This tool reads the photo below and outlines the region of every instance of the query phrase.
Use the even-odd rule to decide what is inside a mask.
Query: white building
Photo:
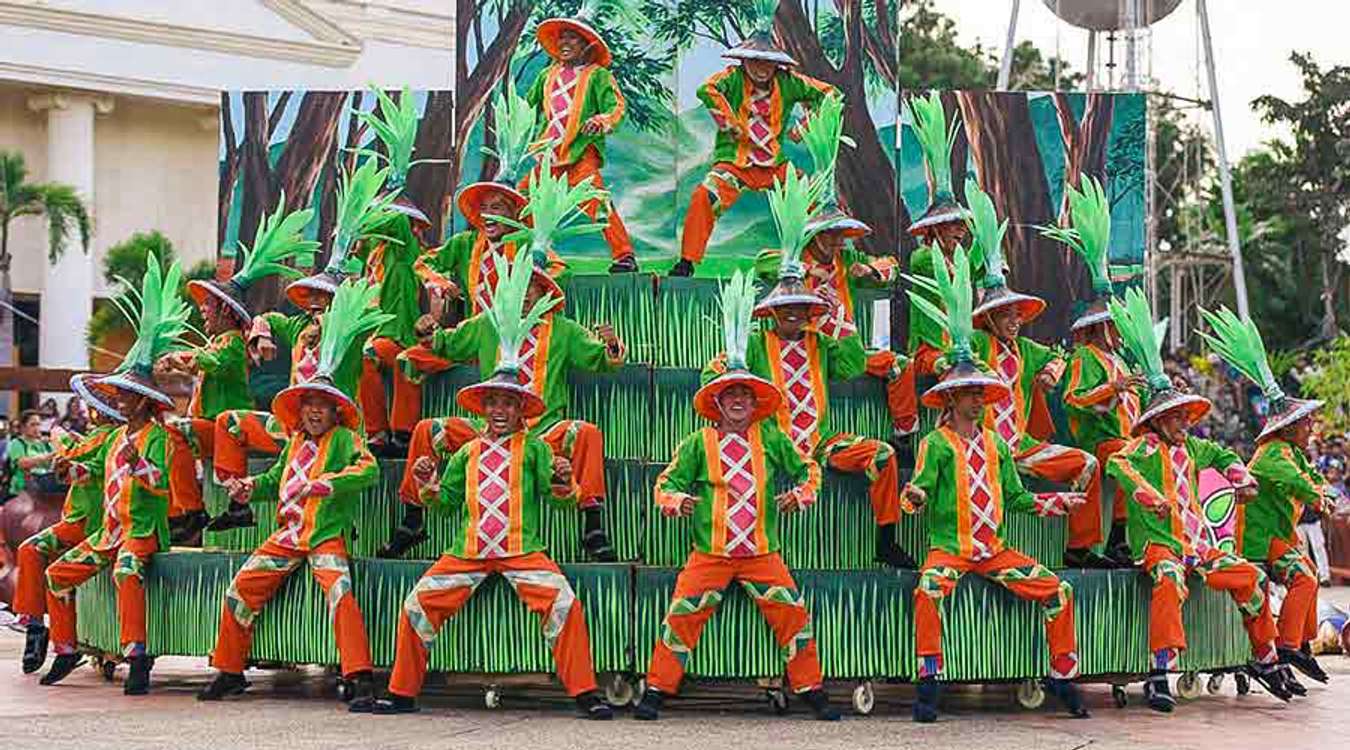
[[[76,369],[89,366],[83,332],[95,298],[108,293],[100,272],[102,251],[140,231],[161,230],[188,264],[215,257],[219,91],[229,89],[356,89],[371,84],[431,89],[451,89],[454,77],[454,3],[449,0],[0,0],[0,149],[18,150],[25,156],[32,181],[58,181],[76,187],[92,208],[95,230],[89,255],[81,253],[76,239],[56,267],[48,267],[44,219],[22,218],[11,227],[12,276],[16,302],[38,303],[40,366]],[[7,394],[0,392],[0,414],[11,410]]]

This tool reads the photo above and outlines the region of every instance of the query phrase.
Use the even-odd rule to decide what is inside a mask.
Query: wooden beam
[[[69,382],[71,377],[85,371],[68,369],[48,369],[36,367],[0,367],[0,391],[12,390],[23,391],[50,391],[61,392],[70,390]]]

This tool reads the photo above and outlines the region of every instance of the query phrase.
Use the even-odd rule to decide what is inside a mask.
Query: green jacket
[[[1175,487],[1173,461],[1169,447],[1152,432],[1134,439],[1112,457],[1108,464],[1107,473],[1118,481],[1127,501],[1127,537],[1135,560],[1143,560],[1148,544],[1158,544],[1166,547],[1179,557],[1197,554],[1193,542],[1186,536],[1183,512]],[[1189,460],[1188,482],[1191,510],[1203,521],[1204,515],[1199,503],[1199,473],[1207,468],[1223,471],[1241,461],[1237,454],[1214,442],[1187,435],[1185,447]],[[1163,516],[1154,510],[1160,504],[1170,509]]]
[[[517,432],[496,443],[509,455],[505,478],[509,493],[495,513],[491,512],[483,495],[484,453],[488,453],[490,462],[494,443],[485,437],[478,437],[463,445],[450,459],[443,474],[439,498],[431,500],[433,509],[450,512],[462,512],[461,532],[445,553],[456,557],[474,559],[514,557],[546,550],[541,534],[541,509],[544,498],[569,506],[576,493],[575,482],[565,495],[555,495],[551,484],[553,452],[546,443],[524,432]],[[506,518],[505,524],[496,525],[497,512]]]
[[[446,287],[452,280],[462,293],[465,318],[483,312],[480,296],[490,301],[492,290],[487,289],[483,281],[483,264],[488,246],[486,235],[476,229],[469,229],[455,234],[443,245],[426,253],[417,261],[415,268],[423,283],[434,286]],[[567,265],[554,251],[550,250],[548,272],[555,280],[566,277]],[[507,261],[515,260],[516,243],[503,243],[502,251]]]
[[[297,383],[297,366],[308,351],[312,351],[316,358],[322,318],[316,320],[305,314],[288,316],[275,312],[269,312],[260,317],[273,340],[284,341],[290,348],[292,361],[290,382],[291,386]],[[362,338],[352,342],[337,371],[333,373],[335,385],[346,395],[356,401],[362,366],[362,353],[368,338]],[[310,343],[308,347],[299,346],[302,336]]]
[[[1258,494],[1253,500],[1238,506],[1238,532],[1242,555],[1250,560],[1263,561],[1268,559],[1271,540],[1277,538],[1297,548],[1299,542],[1295,528],[1306,505],[1322,513],[1329,509],[1327,499],[1329,491],[1326,480],[1311,464],[1302,450],[1287,441],[1273,439],[1260,444],[1248,465],[1249,471],[1258,483]]]
[[[902,498],[902,509],[908,513],[924,512],[926,518],[930,547],[967,559],[973,559],[980,550],[976,543],[974,503],[968,481],[970,474],[967,456],[967,441],[948,427],[939,427],[928,433],[920,442],[913,476],[909,484],[923,491],[924,499],[921,507],[912,503],[907,495]],[[1003,529],[1006,510],[1044,516],[1062,516],[1068,511],[1059,493],[1035,495],[1024,488],[1008,446],[993,430],[984,428],[975,439],[981,441],[986,462],[986,474],[992,486],[992,517],[996,526],[992,542],[986,543],[985,556],[993,556],[1004,549]]]
[[[422,287],[413,268],[421,253],[420,243],[412,231],[410,217],[400,214],[377,229],[374,234],[390,237],[391,242],[373,240],[361,243],[357,251],[364,264],[364,277],[379,289],[379,306],[382,311],[395,316],[377,330],[371,338],[390,338],[405,348],[416,343],[414,327],[421,314],[419,295]]]
[[[529,376],[532,389],[545,401],[546,411],[531,427],[531,434],[541,434],[566,416],[570,400],[569,373],[574,370],[603,373],[614,372],[624,364],[627,352],[622,350],[617,358],[610,357],[603,342],[590,331],[561,313],[550,313],[535,330],[541,344],[537,347]],[[453,330],[439,330],[433,338],[432,348],[435,355],[452,362],[478,361],[482,378],[489,378],[495,370],[499,354],[499,337],[486,315],[480,314],[465,321]]]
[[[301,549],[311,549],[329,540],[343,536],[352,526],[364,492],[378,481],[380,469],[360,433],[338,425],[319,438],[316,445],[318,455],[306,474],[312,490],[301,497],[281,497],[280,493],[291,483],[296,468],[293,464],[305,444],[310,442],[307,433],[297,432],[289,440],[285,449],[266,472],[255,477],[250,502],[277,500],[277,530],[270,539],[285,545]]]
[[[101,425],[92,428],[87,435],[72,447],[62,451],[62,457],[71,464],[70,486],[62,509],[61,520],[71,524],[84,524],[86,536],[95,533],[101,525],[103,514],[103,473],[109,444],[117,429],[114,425]]]
[[[779,476],[784,476],[793,484],[798,510],[814,504],[820,483],[820,469],[816,462],[799,454],[790,441],[772,422],[765,420],[752,425],[742,438],[748,445],[752,460],[748,463],[755,488],[753,531],[743,536],[733,528],[736,521],[731,509],[736,505],[728,490],[728,479],[724,473],[721,442],[730,436],[710,426],[689,434],[679,445],[673,459],[657,478],[655,492],[656,504],[665,516],[677,515],[682,494],[698,498],[692,516],[694,549],[705,554],[732,557],[743,557],[777,552],[780,548],[779,527],[781,513],[774,496],[780,489]]]
[[[1141,410],[1139,394],[1131,391],[1118,395],[1112,386],[1113,379],[1122,379],[1130,375],[1129,368],[1120,357],[1090,344],[1083,344],[1075,347],[1068,365],[1064,399],[1070,433],[1079,448],[1094,453],[1102,443],[1114,440],[1128,440]]]
[[[1009,446],[1018,452],[1039,442],[1028,433],[1035,393],[1037,388],[1036,377],[1050,364],[1061,357],[1055,348],[1047,346],[1028,338],[1019,336],[1016,341],[1020,365],[1018,376],[1011,385],[1012,397],[1017,409],[1016,416],[1017,444]],[[985,363],[992,372],[999,372],[996,349],[993,345],[994,337],[982,330],[974,330],[971,341],[972,348],[977,360]],[[984,411],[984,425],[997,432],[997,412],[995,407],[987,406]]]
[[[609,69],[593,64],[581,65],[564,136],[555,149],[555,166],[569,165],[581,159],[587,148],[593,148],[603,165],[605,150],[605,137],[619,125],[625,113],[626,102]],[[528,103],[539,112],[540,126],[536,140],[547,136],[551,115],[546,100],[547,93],[552,90],[552,82],[562,69],[562,64],[554,62],[537,76],[526,95]],[[581,126],[596,114],[602,117],[605,127],[601,133],[591,135],[581,132]]]
[[[110,437],[104,455],[104,483],[100,494],[104,513],[102,527],[90,542],[96,550],[105,551],[115,549],[127,538],[156,537],[160,550],[167,550],[169,545],[168,523],[170,462],[168,457],[170,446],[166,428],[158,421],[152,421],[133,434],[126,425],[116,428]],[[134,446],[139,458],[129,467],[124,467],[121,455],[122,446],[129,442]],[[109,484],[111,477],[122,475],[125,468],[127,472],[121,483]]]
[[[235,329],[216,334],[206,345],[193,349],[193,361],[199,373],[188,409],[189,416],[200,419],[213,419],[221,413],[230,410],[246,410],[252,408],[253,402],[248,383],[248,360],[242,331]]]
[[[750,106],[753,84],[740,65],[732,65],[712,75],[698,89],[697,96],[711,114],[717,126],[713,162],[730,163],[738,167],[750,166],[750,142],[742,139],[738,131],[731,128],[732,124],[747,124],[750,119]],[[771,147],[774,166],[787,162],[783,147],[784,140],[792,126],[790,121],[794,107],[799,103],[812,109],[830,93],[836,91],[832,86],[787,68],[779,68],[773,79],[769,127],[772,133]]]

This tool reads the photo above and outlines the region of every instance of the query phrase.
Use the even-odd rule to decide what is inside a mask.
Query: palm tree
[[[24,158],[21,153],[0,150],[0,366],[12,365],[13,325],[11,310],[12,289],[10,271],[12,260],[8,242],[11,222],[18,217],[46,215],[48,223],[48,262],[55,263],[63,253],[72,225],[78,230],[84,252],[88,252],[92,228],[89,212],[74,188],[64,184],[27,182],[28,173]]]

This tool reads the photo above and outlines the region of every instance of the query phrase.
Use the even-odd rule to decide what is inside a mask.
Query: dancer
[[[1133,555],[1153,582],[1149,618],[1149,641],[1151,668],[1145,688],[1148,704],[1154,711],[1171,712],[1176,704],[1168,686],[1167,673],[1177,668],[1180,653],[1187,647],[1180,609],[1188,595],[1187,576],[1197,574],[1210,588],[1229,592],[1240,610],[1253,652],[1247,672],[1277,698],[1287,702],[1292,695],[1278,662],[1277,633],[1266,594],[1266,574],[1242,558],[1218,549],[1199,503],[1199,473],[1208,467],[1220,471],[1242,497],[1254,493],[1256,485],[1238,456],[1220,445],[1188,435],[1188,429],[1205,417],[1212,406],[1206,398],[1176,391],[1164,371],[1159,349],[1162,332],[1156,330],[1149,304],[1141,291],[1132,288],[1125,294],[1125,305],[1113,300],[1108,309],[1133,359],[1142,367],[1150,392],[1134,431],[1134,438],[1112,458],[1107,471],[1119,481],[1128,499],[1128,537]]]
[[[18,548],[12,608],[26,632],[25,648],[22,657],[22,668],[25,675],[37,671],[45,663],[49,641],[49,632],[43,618],[46,613],[46,569],[51,561],[96,532],[103,523],[103,468],[110,439],[119,425],[125,421],[115,407],[89,388],[90,374],[77,374],[70,379],[71,389],[89,406],[90,428],[85,436],[57,453],[56,467],[68,466],[69,488],[58,521],[25,540]]]
[[[940,425],[921,440],[914,475],[901,494],[904,511],[926,513],[930,545],[914,594],[919,681],[913,717],[916,722],[934,722],[938,715],[939,681],[944,669],[939,602],[953,592],[962,575],[973,573],[996,582],[1020,598],[1039,602],[1044,608],[1045,629],[1051,657],[1046,687],[1075,719],[1089,716],[1072,681],[1080,671],[1074,624],[1072,588],[1038,561],[1003,543],[1002,528],[1005,510],[1047,516],[1065,515],[1085,500],[1080,493],[1029,493],[1022,485],[1008,445],[985,422],[984,411],[1009,397],[1006,383],[976,361],[972,347],[972,294],[967,253],[959,246],[953,255],[954,269],[949,273],[945,264],[936,266],[934,279],[906,278],[942,303],[940,308],[918,291],[909,292],[919,311],[932,317],[951,343],[939,382],[923,394],[923,405],[941,410]]]
[[[88,386],[127,420],[110,435],[104,454],[102,493],[103,519],[101,528],[47,567],[47,608],[51,623],[51,641],[56,657],[40,684],[52,686],[66,677],[82,662],[76,650],[76,617],[75,588],[112,564],[122,653],[131,667],[124,689],[126,695],[143,695],[149,691],[151,659],[146,649],[146,611],[144,577],[152,556],[168,545],[167,515],[169,502],[170,440],[161,419],[162,412],[174,409],[174,400],[156,387],[153,380],[153,363],[166,353],[186,348],[190,307],[178,292],[182,274],[177,262],[162,273],[157,257],[147,252],[147,268],[139,296],[140,308],[133,322],[138,337],[115,373],[95,379]]]
[[[1312,464],[1306,453],[1321,401],[1306,401],[1287,396],[1271,371],[1260,332],[1250,319],[1241,320],[1225,307],[1216,314],[1203,309],[1201,313],[1214,334],[1199,333],[1213,351],[1262,390],[1271,407],[1248,469],[1258,485],[1255,499],[1238,507],[1238,537],[1242,554],[1246,559],[1266,562],[1273,578],[1287,589],[1277,624],[1277,650],[1281,664],[1294,667],[1315,681],[1326,683],[1329,677],[1312,655],[1311,642],[1317,637],[1319,581],[1313,563],[1301,550],[1295,525],[1306,507],[1321,515],[1333,511],[1337,494]],[[1286,685],[1295,696],[1306,695],[1306,690],[1291,673],[1285,672]]]
[[[966,190],[971,213],[970,226],[976,249],[983,256],[984,272],[979,284],[983,292],[981,303],[975,307],[972,346],[976,358],[1008,386],[1006,394],[984,411],[984,424],[1007,443],[1020,474],[1067,485],[1085,494],[1085,501],[1068,512],[1068,536],[1063,565],[1072,568],[1112,568],[1114,563],[1091,549],[1103,541],[1101,513],[1101,468],[1095,456],[1077,448],[1054,444],[1036,437],[1036,404],[1045,410],[1044,393],[1054,390],[1065,368],[1061,352],[1019,334],[1023,326],[1035,320],[1045,309],[1045,300],[1009,289],[1005,276],[1006,267],[1003,244],[1008,222],[999,223],[992,198],[972,182]],[[1049,424],[1048,410],[1040,420]]]
[[[681,257],[670,272],[671,276],[692,276],[695,265],[701,262],[717,220],[731,208],[745,190],[764,192],[791,171],[784,150],[784,137],[801,140],[801,129],[790,123],[797,104],[813,110],[829,94],[838,93],[832,86],[794,71],[797,62],[775,43],[772,28],[779,0],[751,0],[753,19],[750,34],[741,44],[723,53],[724,57],[738,62],[712,75],[699,87],[698,98],[707,108],[717,128],[712,167],[700,185],[695,188],[685,218],[681,242]]]
[[[1104,470],[1111,457],[1129,442],[1141,410],[1140,393],[1145,387],[1145,379],[1133,373],[1120,354],[1120,338],[1108,310],[1112,289],[1109,260],[1110,236],[1110,205],[1101,186],[1093,177],[1080,176],[1081,188],[1067,186],[1071,225],[1067,228],[1047,228],[1042,233],[1068,245],[1083,258],[1091,276],[1094,296],[1083,313],[1071,325],[1075,345],[1068,365],[1068,379],[1063,394],[1070,435],[1078,447],[1094,455]],[[1117,484],[1114,494],[1111,530],[1106,542],[1105,555],[1118,568],[1134,564],[1126,538],[1127,499]]]
[[[423,486],[423,499],[437,509],[462,512],[462,533],[409,593],[399,620],[397,651],[386,699],[353,701],[350,711],[391,714],[415,712],[427,669],[428,652],[439,630],[466,602],[490,574],[501,574],[531,610],[539,614],[557,665],[558,676],[584,718],[610,719],[613,710],[598,696],[583,609],[568,581],[547,554],[539,534],[541,506],[545,498],[568,504],[577,491],[568,459],[555,457],[547,444],[526,431],[527,420],[544,415],[546,402],[524,381],[530,365],[521,357],[522,344],[557,301],[549,295],[530,300],[533,266],[528,256],[521,255],[508,267],[504,260],[497,260],[500,283],[487,315],[499,346],[492,376],[457,393],[459,406],[485,419],[485,430],[454,453],[439,483]]]
[[[612,373],[624,365],[628,351],[610,325],[599,325],[593,333],[561,313],[564,298],[562,290],[546,269],[547,248],[552,248],[556,235],[586,226],[568,227],[573,220],[584,219],[582,205],[594,195],[594,190],[567,186],[566,178],[543,169],[531,178],[530,199],[524,214],[531,222],[502,218],[518,230],[507,238],[530,244],[532,255],[522,256],[528,266],[533,258],[533,271],[527,291],[530,304],[547,297],[551,302],[522,343],[521,358],[526,386],[546,403],[545,413],[528,419],[527,430],[572,462],[579,488],[578,504],[583,514],[583,545],[590,556],[599,561],[614,561],[616,555],[603,527],[603,505],[607,492],[605,483],[603,437],[596,425],[567,417],[570,389],[567,376],[573,371]],[[406,506],[404,519],[379,554],[383,557],[399,557],[425,537],[420,500],[425,485],[434,484],[438,464],[480,433],[478,425],[459,417],[422,420],[414,431],[399,495]],[[484,378],[496,368],[500,341],[491,317],[484,312],[451,330],[434,332],[430,349],[435,356],[449,362],[477,362]],[[547,167],[550,157],[545,153],[542,163]]]
[[[609,47],[592,24],[598,15],[599,2],[584,0],[575,17],[551,17],[540,22],[536,31],[538,43],[552,61],[535,79],[527,94],[527,101],[540,118],[536,139],[547,144],[552,161],[549,167],[554,177],[566,177],[569,186],[587,181],[599,191],[606,189],[600,172],[605,160],[605,138],[614,132],[625,115],[626,102],[609,68],[613,60]],[[639,270],[632,242],[610,194],[597,193],[582,206],[586,214],[595,221],[603,204],[605,215],[603,235],[609,246],[613,261],[609,273],[634,273]],[[522,180],[521,187],[527,189],[528,181]]]
[[[677,693],[685,663],[729,584],[738,581],[761,611],[787,657],[787,674],[791,689],[802,697],[818,719],[836,721],[840,714],[828,704],[809,612],[779,552],[778,526],[783,515],[807,509],[816,501],[821,470],[809,457],[803,457],[770,418],[778,409],[782,394],[774,384],[749,372],[747,356],[755,292],[752,278],[737,272],[722,293],[723,325],[727,356],[725,371],[705,383],[694,396],[695,411],[715,424],[688,435],[656,482],[656,503],[664,517],[692,517],[694,548],[675,582],[674,592],[647,675],[647,688],[635,710],[637,720],[657,720],[665,697]],[[786,476],[793,488],[774,496],[778,476]]]
[[[747,360],[750,371],[782,389],[784,397],[775,417],[779,427],[801,453],[836,471],[864,474],[870,482],[869,495],[877,527],[876,558],[882,563],[899,568],[915,568],[915,561],[897,544],[896,524],[900,517],[898,468],[893,447],[880,440],[831,430],[829,423],[829,382],[856,378],[865,373],[866,356],[858,335],[837,339],[821,334],[814,324],[831,309],[828,302],[805,289],[800,255],[812,232],[831,225],[812,222],[814,193],[811,180],[789,172],[785,182],[775,185],[770,194],[770,208],[780,229],[781,259],[778,283],[754,309],[755,316],[769,320],[768,327],[749,336]],[[709,365],[715,373],[726,367],[719,359]]]
[[[256,617],[288,577],[307,561],[328,602],[343,678],[354,684],[355,697],[372,697],[370,650],[362,615],[353,595],[347,541],[363,492],[377,483],[380,468],[363,441],[357,404],[334,385],[333,377],[344,357],[356,354],[347,342],[365,337],[392,317],[377,307],[378,290],[363,280],[347,280],[338,287],[324,321],[316,373],[312,378],[281,391],[273,400],[272,410],[290,436],[283,454],[268,471],[254,477],[229,479],[224,486],[233,501],[241,503],[277,499],[277,528],[238,570],[224,598],[212,663],[220,672],[198,695],[198,700],[211,701],[242,693],[248,685],[244,675]]]

